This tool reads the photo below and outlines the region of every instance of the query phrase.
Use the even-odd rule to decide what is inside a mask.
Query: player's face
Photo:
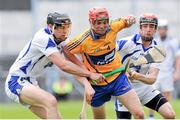
[[[53,33],[56,39],[56,40],[61,41],[62,41],[66,40],[70,32],[71,26],[71,24],[63,24],[65,25],[57,26],[57,27],[53,29]]]
[[[142,26],[141,24],[140,33],[141,35],[148,38],[149,36],[149,38],[154,36],[154,35],[156,32],[156,26],[152,24],[143,24]]]
[[[109,26],[109,19],[104,17],[103,15],[99,17],[102,19],[96,20],[92,23],[91,22],[92,29],[93,29],[95,33],[102,35],[106,33],[107,29]]]
[[[161,38],[165,38],[167,35],[168,28],[166,27],[161,27],[163,28],[159,28],[158,31],[158,32],[161,37]]]

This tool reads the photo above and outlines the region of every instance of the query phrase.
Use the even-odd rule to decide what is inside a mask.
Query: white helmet
[[[158,27],[168,27],[168,20],[166,19],[159,19],[158,23]]]

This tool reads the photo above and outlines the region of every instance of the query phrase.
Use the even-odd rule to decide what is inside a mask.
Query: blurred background
[[[12,102],[6,96],[4,90],[4,84],[9,68],[16,58],[19,52],[28,41],[32,39],[33,35],[37,30],[46,25],[46,18],[48,13],[56,11],[62,13],[67,13],[72,19],[72,28],[71,33],[69,39],[73,38],[80,33],[85,29],[89,27],[88,16],[88,12],[89,8],[97,6],[102,6],[107,8],[110,14],[111,19],[114,19],[132,14],[138,17],[143,13],[150,12],[156,14],[159,18],[163,18],[169,20],[169,34],[178,40],[180,40],[180,0],[0,0],[0,104],[8,104]],[[41,87],[58,96],[57,94],[61,95],[65,93],[65,99],[71,99],[82,100],[83,91],[83,87],[70,75],[59,70],[54,66],[51,70],[47,69],[47,72],[42,74],[39,78],[39,83]],[[133,33],[137,32],[138,28],[138,23],[131,28],[123,31],[118,34],[118,38],[124,37]],[[174,94],[174,99],[177,99],[180,95],[178,95],[180,91],[178,87],[180,87],[179,83],[177,81],[176,88]],[[1,118],[8,118],[7,116],[0,112],[0,119]],[[63,80],[67,81],[64,83],[56,81]],[[0,111],[3,112],[2,108],[0,105]],[[59,89],[63,87],[63,90]],[[3,108],[8,108],[7,106]],[[112,107],[112,112],[114,109]]]

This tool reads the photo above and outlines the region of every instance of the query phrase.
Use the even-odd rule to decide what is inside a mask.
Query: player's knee
[[[144,119],[144,112],[142,111],[135,111],[133,115],[135,119]]]
[[[51,108],[53,108],[57,107],[57,102],[56,98],[52,95],[48,95],[48,98],[46,100],[46,107]]]
[[[164,118],[167,119],[175,119],[176,115],[174,111],[169,111],[165,114]]]

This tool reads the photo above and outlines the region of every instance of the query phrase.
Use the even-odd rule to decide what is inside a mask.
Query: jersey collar
[[[144,47],[142,43],[142,40],[140,34],[135,34],[135,35],[132,40],[134,41],[134,43],[138,45],[138,44],[142,45],[143,50],[146,51],[150,48],[151,48],[156,45],[157,45],[157,43],[153,37],[153,39],[149,47],[147,48]]]
[[[44,28],[44,31],[48,34],[50,34],[48,35],[52,34],[52,30],[47,26],[48,27]]]
[[[133,38],[134,43],[138,44],[142,44],[142,40],[140,34],[135,34],[135,36]],[[149,45],[152,46],[157,45],[157,43],[153,37],[152,43]]]
[[[104,35],[100,35],[95,33],[94,32],[91,28],[90,32],[91,36],[92,36],[93,40],[97,40],[101,38],[100,37],[104,36],[106,34],[110,31],[110,27],[108,27],[105,34]]]

